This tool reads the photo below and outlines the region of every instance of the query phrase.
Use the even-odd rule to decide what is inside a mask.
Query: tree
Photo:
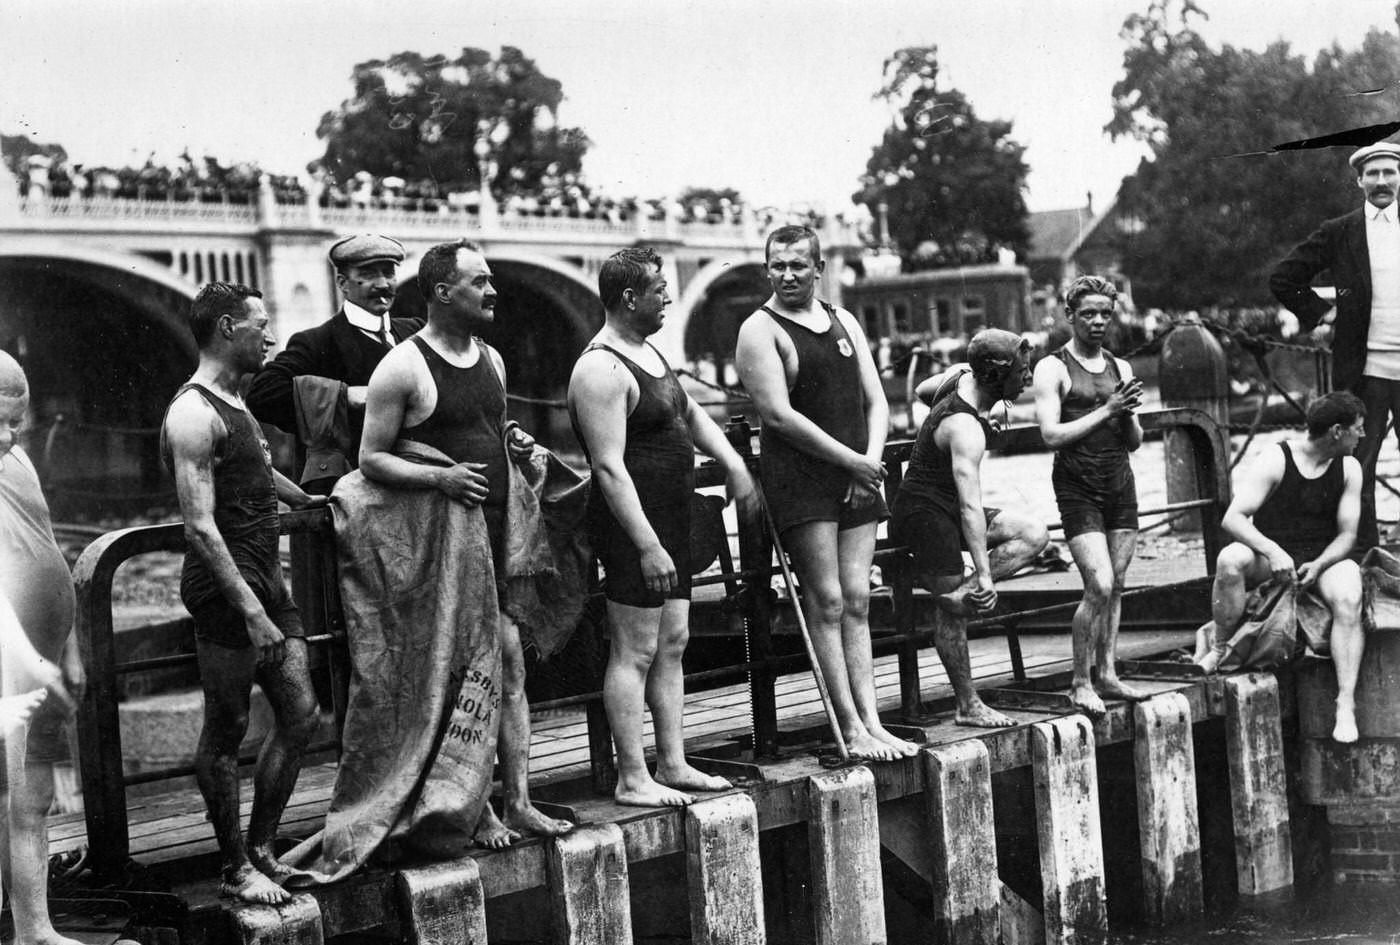
[[[1318,53],[1311,65],[1280,41],[1259,52],[1230,47],[1211,48],[1191,25],[1206,15],[1194,0],[1153,0],[1147,12],[1127,17],[1122,34],[1130,43],[1124,57],[1124,77],[1113,87],[1113,117],[1105,129],[1115,138],[1127,136],[1145,142],[1150,152],[1120,190],[1120,211],[1138,224],[1125,238],[1123,267],[1139,304],[1179,309],[1271,303],[1266,276],[1276,261],[1323,220],[1345,212],[1358,204],[1353,175],[1344,160],[1350,149],[1274,150],[1279,145],[1397,118],[1395,95],[1400,74],[1400,40],[1373,29],[1358,50],[1345,51],[1335,45]]]
[[[980,120],[963,94],[955,89],[939,90],[936,47],[904,47],[884,63],[886,85],[875,95],[895,108],[895,115],[880,144],[874,148],[855,200],[874,209],[882,201],[888,204],[890,233],[909,268],[992,261],[1003,246],[1024,254],[1029,242],[1023,193],[1028,169],[1023,159],[1024,147],[1010,138],[1011,122]]]
[[[0,134],[0,153],[3,153],[4,162],[14,176],[21,181],[27,180],[27,171],[28,159],[34,155],[41,155],[50,159],[55,165],[64,163],[67,159],[66,150],[59,144],[35,142],[24,134],[12,135]]]
[[[561,82],[545,74],[516,47],[504,46],[496,59],[482,49],[464,48],[456,59],[405,52],[355,65],[352,74],[354,96],[323,116],[316,133],[327,142],[323,165],[342,182],[361,170],[377,176],[398,176],[410,180],[431,179],[443,186],[474,190],[479,184],[478,158],[473,149],[484,136],[490,140],[489,159],[496,165],[493,188],[498,197],[513,192],[534,192],[543,176],[578,172],[590,141],[579,128],[560,127],[555,120],[563,95]]]

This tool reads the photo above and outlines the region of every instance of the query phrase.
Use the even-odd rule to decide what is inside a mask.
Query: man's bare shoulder
[[[571,391],[577,386],[588,394],[597,395],[616,390],[624,390],[635,381],[631,373],[612,350],[602,347],[594,347],[583,352],[576,361],[571,375],[570,386]]]
[[[397,345],[388,351],[373,372],[369,383],[371,387],[412,389],[418,385],[422,377],[431,377],[427,364],[417,345],[405,342]]]
[[[1051,353],[1040,359],[1033,370],[1033,382],[1037,385],[1055,383],[1068,378],[1068,374],[1064,365],[1060,358]]]
[[[166,439],[177,452],[212,444],[216,438],[226,432],[218,412],[202,393],[192,388],[178,393],[168,408],[163,425],[163,429]]]

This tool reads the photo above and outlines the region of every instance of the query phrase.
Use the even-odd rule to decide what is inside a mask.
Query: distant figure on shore
[[[69,757],[64,725],[84,687],[84,676],[72,631],[75,608],[74,588],[67,563],[54,538],[48,509],[32,462],[15,440],[28,411],[29,391],[25,374],[13,357],[0,350],[0,681],[0,741],[6,755],[0,773],[0,801],[5,815],[0,825],[8,855],[1,870],[9,888],[17,945],[78,945],[53,929],[47,902],[48,854],[47,816],[53,799],[53,764]]]
[[[1118,292],[1112,281],[1086,274],[1075,279],[1066,292],[1065,310],[1072,334],[1068,343],[1038,362],[1034,374],[1034,390],[1039,425],[1045,444],[1055,451],[1052,482],[1067,542],[1084,584],[1084,596],[1072,619],[1073,675],[1070,695],[1072,702],[1094,717],[1105,712],[1104,698],[1138,700],[1147,696],[1121,682],[1116,673],[1115,659],[1125,575],[1134,553],[1138,530],[1138,508],[1135,481],[1128,455],[1142,444],[1142,429],[1134,411],[1140,404],[1142,387],[1128,363],[1103,348],[1104,335],[1115,317]]]
[[[938,610],[934,642],[957,699],[956,724],[986,727],[1011,726],[1014,721],[984,704],[973,687],[966,629],[967,617],[992,611],[997,602],[996,581],[1013,575],[1043,551],[1049,539],[1044,525],[1014,512],[983,506],[980,465],[995,435],[988,416],[996,403],[1014,401],[1030,382],[1029,343],[1014,333],[990,328],[975,335],[968,347],[968,367],[929,379],[916,392],[932,405],[919,431],[907,469],[893,505],[890,535],[913,550],[915,583],[931,592]],[[970,554],[972,573],[964,576],[963,550]]]
[[[854,316],[816,297],[816,283],[824,267],[818,235],[807,226],[783,226],[770,233],[765,250],[767,273],[773,295],[741,325],[736,350],[737,371],[761,418],[760,475],[766,500],[802,587],[802,605],[814,647],[849,754],[856,759],[891,760],[916,755],[919,747],[886,731],[878,715],[868,618],[871,566],[878,522],[887,516],[881,492],[884,477],[883,454],[890,414],[870,348]]]
[[[1325,222],[1273,269],[1269,285],[1278,302],[1298,317],[1300,331],[1312,331],[1336,305],[1332,327],[1332,387],[1357,394],[1366,408],[1365,437],[1358,454],[1363,474],[1357,547],[1365,551],[1380,540],[1375,509],[1376,465],[1388,426],[1400,397],[1400,219],[1397,215],[1397,195],[1400,191],[1400,145],[1382,142],[1357,149],[1348,159],[1365,200],[1360,208]],[[1312,278],[1327,270],[1335,287],[1335,303],[1322,298],[1312,287]]]
[[[189,326],[201,353],[198,368],[172,399],[161,430],[162,454],[173,473],[188,545],[181,580],[181,599],[193,618],[198,666],[204,694],[204,722],[195,758],[196,778],[212,821],[222,860],[221,893],[247,902],[278,903],[291,898],[277,883],[294,872],[277,862],[273,846],[279,819],[297,781],[303,752],[318,725],[301,618],[284,584],[279,554],[278,499],[297,510],[326,504],[325,497],[312,497],[272,467],[269,447],[238,391],[244,375],[257,371],[274,342],[260,292],[239,284],[211,283],[202,288],[191,305]],[[254,774],[254,796],[246,843],[240,827],[238,752],[247,730],[252,683],[258,681],[272,708],[275,723],[262,748]]]
[[[575,364],[568,391],[570,415],[594,473],[589,513],[589,535],[603,569],[611,644],[604,684],[604,702],[616,749],[618,776],[615,799],[624,805],[679,806],[694,801],[693,791],[719,791],[731,786],[727,780],[695,770],[685,759],[683,724],[684,702],[682,659],[688,639],[691,582],[690,533],[695,448],[717,460],[725,468],[729,492],[746,516],[758,515],[756,487],[745,465],[716,424],[683,389],[663,356],[645,339],[660,330],[670,301],[661,258],[650,249],[632,248],[611,255],[600,268],[599,288],[607,319]],[[646,768],[643,747],[644,704],[652,710],[656,745],[656,776]]]
[[[1332,612],[1330,647],[1338,685],[1333,739],[1346,744],[1358,740],[1353,699],[1364,649],[1362,618],[1362,572],[1350,555],[1355,547],[1364,479],[1360,465],[1352,454],[1365,437],[1366,411],[1363,402],[1350,392],[1333,392],[1312,402],[1307,409],[1307,437],[1288,440],[1266,450],[1236,479],[1234,496],[1222,520],[1222,527],[1234,541],[1219,552],[1211,599],[1217,639],[1202,640],[1195,659],[1208,672],[1214,672],[1223,654],[1220,645],[1241,622],[1249,589],[1271,578],[1293,580],[1301,590],[1314,587]]]

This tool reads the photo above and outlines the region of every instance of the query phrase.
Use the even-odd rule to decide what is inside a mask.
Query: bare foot
[[[866,732],[846,740],[847,753],[850,758],[858,760],[887,761],[894,761],[903,756],[894,746],[879,739],[870,733]]]
[[[965,712],[961,707],[955,713],[954,720],[956,725],[960,726],[994,728],[1011,727],[1016,724],[1015,720],[988,706],[979,699],[975,699]]]
[[[574,824],[566,820],[548,817],[531,804],[527,803],[521,807],[507,810],[504,823],[509,829],[521,835],[546,836],[558,836],[573,830]]]
[[[1332,735],[1333,740],[1339,743],[1348,744],[1356,742],[1360,738],[1355,718],[1353,704],[1345,704],[1339,699],[1336,705],[1335,723]]]
[[[899,757],[915,757],[919,751],[919,746],[915,743],[899,738],[880,726],[869,726],[869,731],[875,738],[889,746],[897,752]]]
[[[614,795],[615,801],[620,804],[632,806],[655,807],[682,807],[691,803],[696,799],[691,795],[674,789],[658,782],[649,775],[644,778],[626,782],[620,779]]]
[[[488,801],[484,807],[472,839],[479,845],[491,849],[505,849],[522,837],[519,833],[503,824]]]
[[[249,849],[249,859],[257,870],[274,881],[280,884],[295,877],[303,877],[307,874],[279,861],[272,853],[270,849],[254,847]]]
[[[1106,708],[1098,693],[1094,691],[1092,686],[1086,684],[1073,686],[1070,691],[1069,696],[1072,703],[1091,718],[1096,719],[1101,717],[1106,713]]]
[[[1151,697],[1151,693],[1131,687],[1123,683],[1116,677],[1101,679],[1096,688],[1098,692],[1102,697],[1110,699],[1118,699],[1135,702],[1144,701]]]
[[[244,902],[273,905],[290,901],[293,897],[250,863],[231,874],[226,871],[220,886],[220,894],[234,898]]]
[[[1207,674],[1213,674],[1217,672],[1219,665],[1225,654],[1225,650],[1223,646],[1218,645],[1213,648],[1201,658],[1195,661],[1202,669]]]
[[[969,617],[983,612],[969,600],[969,591],[965,587],[960,587],[951,592],[933,597],[935,606],[947,613],[962,617]]]
[[[48,691],[45,687],[16,695],[0,698],[0,728],[11,728],[28,721],[34,711],[47,697]]]
[[[1191,661],[1200,664],[1214,648],[1214,643],[1208,624],[1197,630],[1194,650]]]
[[[733,787],[732,783],[723,777],[708,774],[686,764],[678,768],[663,768],[658,765],[655,778],[657,783],[684,791],[723,791]]]
[[[21,937],[17,936],[15,942],[23,942],[27,945],[84,945],[77,940],[65,936],[54,930],[49,933],[32,936]]]

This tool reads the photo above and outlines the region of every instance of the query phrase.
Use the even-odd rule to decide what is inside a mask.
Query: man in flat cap
[[[1400,397],[1400,231],[1396,203],[1400,185],[1400,145],[1383,142],[1357,149],[1349,159],[1365,201],[1361,208],[1325,222],[1276,266],[1270,278],[1270,288],[1279,302],[1298,317],[1302,331],[1313,330],[1334,307],[1332,380],[1334,389],[1351,391],[1361,398],[1365,408],[1365,434],[1358,453],[1363,473],[1361,515],[1356,546],[1360,551],[1379,542],[1375,508],[1376,463],[1395,399]],[[1329,271],[1336,291],[1335,304],[1324,299],[1311,287],[1312,279],[1323,270]]]
[[[399,241],[376,234],[359,234],[341,239],[330,248],[329,255],[344,302],[335,316],[317,327],[293,334],[284,349],[256,375],[246,399],[253,416],[296,437],[309,456],[299,479],[309,491],[328,493],[335,480],[356,465],[364,413],[365,395],[369,378],[386,352],[422,327],[418,319],[390,319],[389,309],[394,296],[397,268],[406,255]],[[344,409],[344,422],[334,423],[338,409]]]

